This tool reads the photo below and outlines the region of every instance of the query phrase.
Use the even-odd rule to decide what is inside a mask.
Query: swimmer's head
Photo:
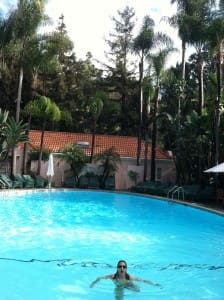
[[[118,261],[117,265],[117,269],[122,271],[123,272],[127,270],[127,264],[125,260],[121,260],[119,261]]]

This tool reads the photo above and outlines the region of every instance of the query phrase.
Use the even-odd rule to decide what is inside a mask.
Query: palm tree
[[[75,180],[77,186],[79,181],[79,176],[80,174],[87,162],[87,158],[85,154],[81,148],[77,145],[73,144],[67,144],[65,147],[60,150],[63,155],[61,160],[65,160],[71,167]]]
[[[12,17],[7,18],[9,19],[0,19],[0,75],[2,78],[2,74],[7,68],[7,66],[5,60],[5,55],[8,51],[8,48],[12,39],[13,35],[12,24]]]
[[[216,65],[217,87],[217,95],[215,101],[215,123],[214,127],[215,137],[215,153],[214,158],[215,164],[219,164],[220,139],[219,134],[220,136],[220,106],[223,93],[222,81],[223,77],[222,67],[223,61],[224,36],[224,21],[223,14],[224,0],[219,0],[219,9],[215,11],[214,15],[209,28],[209,32],[211,48],[215,56],[216,60]]]
[[[31,83],[31,99],[34,98],[38,81],[38,77],[39,73],[44,74],[50,74],[55,73],[62,68],[59,60],[63,49],[63,54],[69,52],[72,48],[72,43],[66,34],[62,32],[53,32],[47,34],[35,35],[28,41],[27,46],[29,50],[25,52],[24,57],[26,64],[27,69],[31,71],[32,76]]]
[[[205,0],[200,1],[193,3],[195,4],[190,3],[191,9],[184,17],[184,21],[188,29],[188,33],[186,39],[189,45],[193,45],[196,51],[198,68],[199,92],[199,114],[202,113],[202,109],[204,108],[204,88],[203,86],[204,78],[203,74],[205,62],[205,53],[204,52],[208,44],[208,40],[209,36],[208,33],[208,29],[209,23],[211,19],[211,12],[214,5],[216,1],[210,0],[211,1]]]
[[[140,98],[139,105],[139,120],[138,135],[137,156],[137,166],[139,166],[140,162],[141,145],[143,121],[143,91],[142,87],[144,72],[144,61],[149,52],[153,46],[154,36],[154,21],[149,16],[145,16],[143,22],[142,28],[141,28],[140,32],[134,40],[133,45],[133,51],[138,54],[140,58],[139,67],[139,100]]]
[[[25,131],[27,124],[23,123],[22,121],[18,122],[13,118],[8,118],[8,112],[6,111],[2,112],[1,108],[0,111],[0,161],[3,161],[7,159],[10,152],[12,152],[16,145],[20,142],[24,142],[28,141],[28,137],[25,133]],[[12,158],[11,174],[13,171],[13,167],[14,163]]]
[[[211,16],[211,12],[213,1],[207,1],[202,0],[199,5],[195,5],[195,8],[193,14],[185,17],[186,21],[189,25],[189,37],[188,43],[194,46],[196,53],[197,66],[198,66],[197,70],[198,74],[198,96],[199,100],[198,111],[199,116],[202,115],[203,111],[205,107],[204,90],[204,69],[205,65],[206,49],[208,49],[208,40],[209,36],[208,32],[209,24]],[[202,182],[203,162],[201,158],[203,156],[202,141],[201,139],[201,144],[199,144],[198,159],[198,178],[201,184]]]
[[[96,154],[93,159],[95,161],[93,162],[98,162],[103,171],[102,170],[102,174],[100,177],[100,187],[103,188],[105,187],[105,183],[108,177],[114,175],[115,171],[118,169],[118,165],[120,162],[120,155],[115,151],[113,147],[111,148],[110,148],[101,153]]]
[[[155,181],[155,173],[156,167],[155,163],[156,155],[157,133],[157,127],[158,109],[160,93],[161,85],[161,81],[166,62],[168,58],[169,54],[175,50],[174,48],[171,48],[167,49],[161,49],[155,54],[150,56],[149,58],[152,63],[152,67],[155,73],[155,78],[156,84],[154,98],[154,107],[152,110],[152,143],[151,170],[151,181]]]
[[[39,156],[37,172],[38,175],[40,175],[41,165],[42,156],[44,139],[44,133],[47,121],[59,121],[61,118],[61,112],[58,106],[52,101],[48,98],[44,96],[39,97],[41,98],[31,101],[25,106],[24,111],[27,115],[31,115],[42,120],[42,128],[40,145]]]
[[[105,94],[101,92],[97,92],[93,98],[91,99],[90,108],[90,114],[92,115],[93,123],[92,139],[91,152],[90,159],[90,163],[92,163],[93,154],[94,154],[95,139],[96,127],[97,121],[103,109],[104,101],[103,103],[103,98],[105,98]]]
[[[185,63],[186,45],[189,44],[193,45],[196,49],[197,55],[198,70],[199,90],[199,107],[198,111],[202,114],[203,109],[204,105],[204,89],[203,85],[204,79],[203,75],[204,65],[204,55],[203,51],[206,44],[208,30],[207,30],[210,13],[212,7],[216,2],[213,0],[202,0],[198,1],[186,0],[171,0],[171,4],[177,3],[177,14],[169,18],[169,23],[178,29],[178,33],[180,38],[182,42],[182,75],[178,100],[178,121],[177,140],[180,141],[181,140],[180,133],[181,129],[180,128],[181,112],[184,98],[185,100]],[[181,145],[177,144],[176,154],[177,174],[177,183],[179,180],[179,175],[180,155],[180,149]],[[200,166],[199,171],[200,173]]]
[[[23,142],[24,143],[28,141],[28,136],[26,133],[27,124],[23,123],[23,121],[17,121],[12,117],[7,121],[7,125],[5,129],[5,134],[6,138],[5,141],[7,146],[7,150],[8,154],[10,151],[12,154],[11,173],[13,172],[14,168],[14,149],[19,142]]]
[[[165,46],[169,48],[173,47],[173,43],[171,39],[167,35],[160,32],[154,33],[154,21],[150,17],[146,16],[143,21],[143,25],[138,36],[134,40],[133,44],[133,48],[134,52],[138,54],[140,58],[139,69],[139,96],[140,100],[139,119],[138,141],[137,150],[137,165],[139,165],[140,156],[141,150],[141,140],[143,125],[143,90],[144,68],[144,62],[146,58],[150,56],[150,51]]]
[[[59,68],[59,66],[56,53],[54,52],[50,49],[51,45],[50,43],[51,43],[50,39],[48,35],[35,35],[35,36],[31,38],[27,44],[29,51],[26,51],[24,55],[24,59],[26,62],[26,69],[30,71],[31,75],[31,88],[30,99],[34,99],[36,95],[36,91],[38,80],[38,76],[40,72],[44,73],[45,72],[51,73],[56,72]]]
[[[216,2],[213,0],[202,0],[198,1],[186,0],[171,0],[171,4],[177,3],[177,14],[168,19],[170,24],[174,27],[178,29],[178,33],[180,38],[182,42],[182,89],[184,92],[185,80],[185,75],[186,53],[186,48],[187,44],[193,43],[196,47],[198,51],[199,56],[200,72],[204,71],[203,70],[203,62],[201,54],[201,47],[205,40],[205,35],[206,31],[205,27],[206,21],[206,15],[209,11],[211,7]],[[181,109],[181,102],[182,94],[179,98],[178,109],[178,114],[180,119]],[[200,93],[203,93],[203,90],[200,90]]]
[[[15,55],[18,56],[19,64],[19,79],[17,96],[16,117],[17,122],[20,117],[20,109],[22,93],[23,79],[24,71],[24,67],[26,63],[25,58],[25,52],[29,51],[28,44],[35,34],[39,26],[46,18],[44,14],[44,8],[45,0],[19,0],[17,8],[11,13],[11,17],[13,21],[13,38],[12,43],[15,44]]]
[[[7,155],[7,151],[5,151],[5,137],[6,139],[5,130],[6,124],[8,117],[9,112],[7,111],[2,111],[0,107],[0,160],[4,160],[4,159]]]

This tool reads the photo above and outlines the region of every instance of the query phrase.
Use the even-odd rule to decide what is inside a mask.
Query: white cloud
[[[164,0],[162,1],[154,0],[76,0],[48,0],[46,7],[46,14],[50,16],[54,23],[54,28],[56,27],[60,15],[63,14],[68,33],[74,44],[74,50],[78,58],[85,59],[86,54],[89,50],[92,53],[93,57],[101,61],[105,60],[104,52],[107,50],[107,45],[104,39],[109,37],[109,33],[113,31],[114,23],[110,20],[113,16],[117,17],[117,10],[123,10],[127,5],[134,8],[136,13],[137,25],[136,27],[137,33],[145,15],[148,15],[153,18],[156,24],[155,29],[157,31],[162,31],[166,33],[175,40],[175,46],[180,50],[181,43],[177,36],[177,31],[164,22],[161,22],[161,18],[165,16],[170,16],[176,13],[176,6],[170,4],[170,0]],[[14,0],[2,0],[0,4],[0,11],[5,13],[18,1]],[[181,53],[176,53],[170,57],[169,65],[174,64],[177,60],[180,61]]]
[[[109,33],[113,31],[113,23],[110,18],[117,15],[117,11],[124,9],[126,5],[135,8],[138,28],[142,23],[143,17],[148,14],[153,18],[156,24],[155,31],[163,31],[176,40],[176,47],[180,48],[180,41],[178,40],[176,31],[164,22],[160,22],[163,16],[172,16],[175,12],[175,6],[170,6],[170,0],[165,0],[161,1],[155,0],[105,0],[48,0],[46,13],[54,20],[56,26],[60,15],[63,14],[68,33],[74,44],[74,50],[78,58],[84,59],[87,52],[90,51],[95,59],[104,60],[104,51],[108,48],[103,38],[108,37]],[[180,55],[176,54],[170,59],[172,60],[180,59]]]

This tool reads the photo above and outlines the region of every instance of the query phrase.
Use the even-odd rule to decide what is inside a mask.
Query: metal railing
[[[182,194],[182,198],[181,200],[185,201],[184,200],[184,188],[182,186],[178,186],[176,185],[174,186],[169,190],[167,194],[167,198],[171,198],[174,199],[174,196],[177,195],[176,199],[180,200],[180,197]]]
[[[7,187],[6,183],[0,178],[0,182],[1,188],[6,189]]]
[[[171,198],[169,197],[171,196],[173,191],[177,189],[178,187],[179,186],[175,185],[167,192],[167,198]]]

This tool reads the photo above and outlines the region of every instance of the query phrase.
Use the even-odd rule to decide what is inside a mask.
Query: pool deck
[[[219,214],[224,216],[224,207],[215,203],[203,203],[186,201],[176,200],[171,200],[174,202],[182,204],[193,207],[209,211],[214,213]]]
[[[176,203],[184,205],[193,207],[204,210],[208,211],[224,216],[224,205],[221,205],[213,201],[204,203],[200,202],[188,201],[167,198],[159,196],[152,195],[141,193],[130,193],[129,191],[129,194],[134,194],[140,196],[154,198],[167,201],[171,203]]]
[[[147,194],[139,193],[135,193],[127,191],[118,191],[102,190],[98,190],[94,189],[94,191],[102,191],[114,193],[126,193],[132,195],[137,195],[142,197],[159,199],[160,200],[167,201],[171,203],[176,203],[184,205],[189,206],[208,211],[224,216],[224,205],[219,204],[214,202],[210,202],[202,203],[200,202],[186,201],[174,199],[169,199],[162,197]],[[3,194],[1,195],[7,196],[9,193],[16,194],[30,193],[42,191],[47,192],[59,190],[62,191],[70,191],[74,190],[78,191],[82,191],[82,189],[77,189],[65,188],[29,188],[25,189],[0,189],[0,195]],[[83,189],[85,191],[93,191],[93,189]]]

